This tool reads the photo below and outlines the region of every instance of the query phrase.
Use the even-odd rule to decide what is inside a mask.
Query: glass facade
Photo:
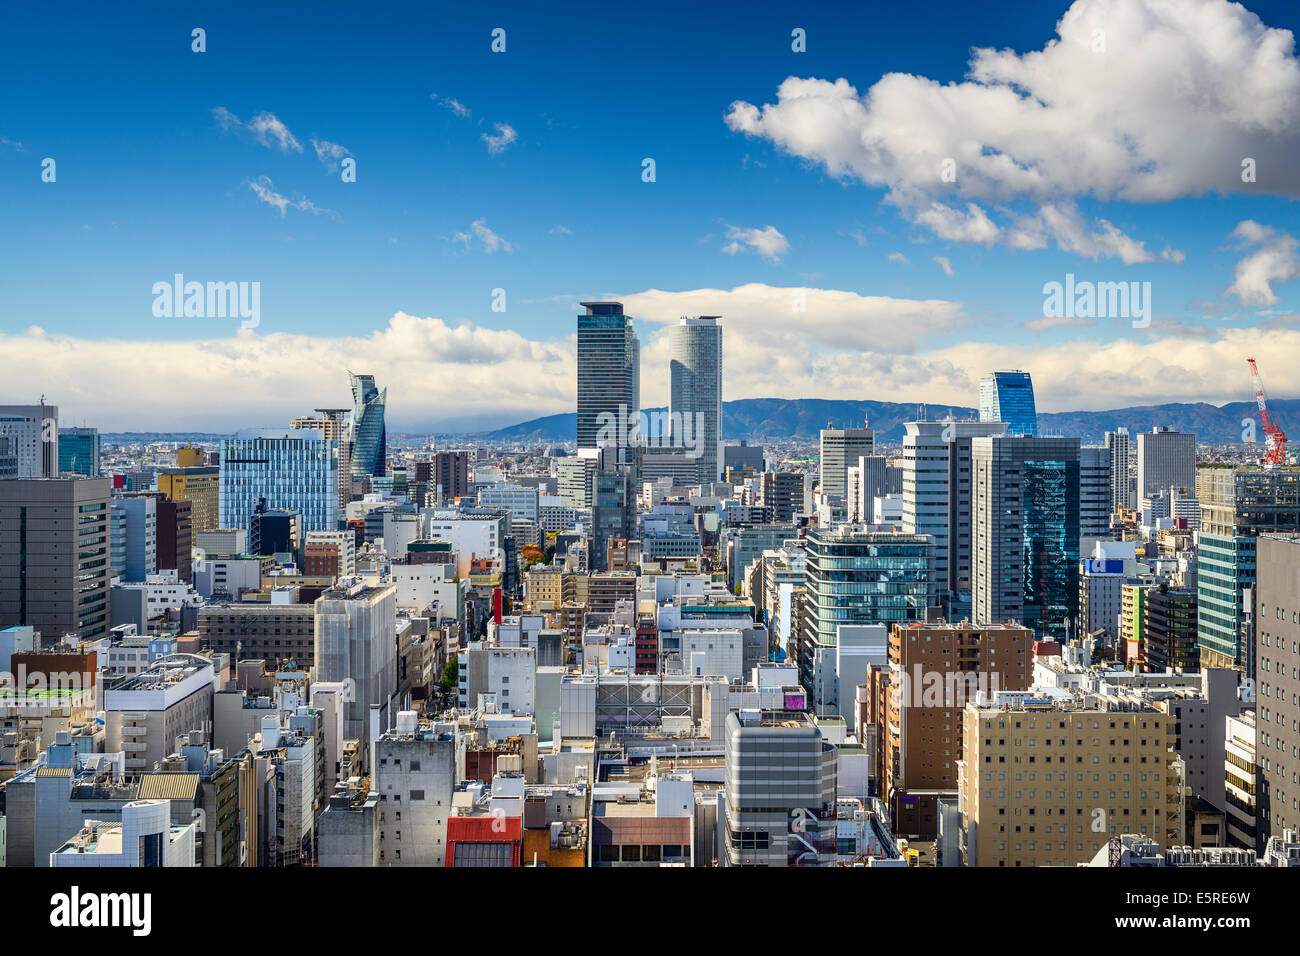
[[[386,475],[386,432],[385,423],[386,389],[379,391],[376,387],[373,375],[358,375],[348,372],[353,399],[351,476],[357,478]]]
[[[980,381],[980,420],[986,422],[1003,422],[1007,424],[1007,435],[1018,435],[1037,436],[1038,432],[1033,387],[1030,374],[1022,371],[998,371]]]
[[[621,303],[613,302],[582,303],[588,314],[577,316],[577,443],[579,448],[596,448],[602,425],[616,424],[623,426],[629,416],[639,416],[639,344],[629,317],[624,316]],[[626,427],[620,427],[622,434],[626,435]]]
[[[1038,461],[1027,460],[1022,464],[1024,531],[1022,540],[1023,558],[1023,624],[1031,629],[1038,638],[1068,638],[1069,622],[1076,617],[1078,605],[1079,522],[1068,518],[1072,511],[1077,514],[1077,505],[1072,509],[1069,503],[1079,501],[1079,462],[1058,460]]]
[[[255,437],[241,437],[223,440],[220,449],[219,521],[222,529],[250,529],[251,515],[263,499],[268,509],[300,512],[302,519],[301,532],[338,530],[338,443],[302,431]]]
[[[58,465],[60,473],[73,473],[91,477],[98,477],[100,466],[100,443],[98,430],[94,428],[69,427],[58,429]]]
[[[677,433],[673,435],[673,445],[700,453],[696,460],[698,479],[702,481],[716,481],[720,473],[722,401],[722,330],[715,315],[691,318],[684,317],[670,329],[670,420]]]

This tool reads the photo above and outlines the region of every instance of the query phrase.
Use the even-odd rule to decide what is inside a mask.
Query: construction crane
[[[1247,358],[1255,391],[1255,396],[1260,415],[1262,427],[1266,436],[1265,451],[1262,461],[1265,465],[1279,465],[1284,464],[1286,439],[1284,431],[1273,423],[1268,408],[1261,378],[1254,358]]]

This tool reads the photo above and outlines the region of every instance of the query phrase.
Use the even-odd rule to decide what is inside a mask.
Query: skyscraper
[[[630,317],[625,316],[620,302],[582,302],[587,314],[577,316],[577,443],[579,448],[597,448],[599,437],[616,437],[620,461],[626,461],[627,421],[636,421],[639,414],[639,345]],[[610,436],[611,426],[617,430]]]
[[[59,474],[74,473],[89,477],[99,477],[100,447],[99,434],[97,428],[66,427],[58,429],[59,440],[58,449]]]
[[[1066,638],[1078,609],[1079,513],[1079,438],[980,437],[972,440],[972,608],[975,624],[989,624],[1017,621],[1030,628],[1038,639]]]
[[[971,442],[973,438],[1004,435],[1005,425],[999,422],[906,422],[902,458],[902,529],[910,533],[931,535],[935,541],[933,574],[939,603],[950,621],[969,617],[971,598]]]
[[[1158,426],[1147,432],[1139,433],[1137,441],[1137,485],[1136,496],[1140,504],[1142,498],[1155,496],[1171,487],[1194,490],[1196,482],[1196,436],[1192,433],[1181,433],[1164,426]]]
[[[105,478],[72,478],[64,479],[0,481],[0,627],[28,624],[52,639],[70,633],[87,640],[107,633],[109,624],[109,480]]]
[[[336,442],[323,439],[309,431],[272,431],[243,433],[235,438],[222,440],[220,452],[219,522],[222,529],[249,529],[253,512],[264,499],[267,508],[300,512],[302,516],[301,532],[336,530],[338,510],[338,450]]]
[[[1080,537],[1105,538],[1110,537],[1110,521],[1113,484],[1111,477],[1111,450],[1100,446],[1084,446],[1080,450]]]
[[[353,400],[351,474],[354,479],[386,475],[386,442],[385,411],[387,390],[378,391],[372,374],[357,375],[348,371]]]
[[[1106,432],[1105,443],[1111,454],[1111,513],[1118,513],[1121,509],[1132,510],[1137,506],[1130,474],[1131,448],[1130,436],[1126,428],[1120,427],[1114,432]]]
[[[7,439],[7,454],[17,458],[17,478],[57,477],[59,467],[57,407],[42,403],[34,406],[0,405],[0,438]]]
[[[847,470],[850,465],[857,465],[860,457],[873,455],[874,449],[874,436],[870,427],[854,428],[836,428],[829,425],[820,432],[820,490],[823,495],[837,495],[847,498]]]
[[[1006,434],[1010,436],[1023,435],[1036,436],[1038,432],[1033,386],[1030,373],[1018,370],[996,371],[981,379],[979,387],[980,422],[1003,422],[1007,424]]]
[[[721,458],[722,383],[722,329],[718,322],[719,316],[681,317],[670,330],[670,420],[674,427],[673,445],[698,450],[698,477],[701,482],[712,482],[718,480]]]

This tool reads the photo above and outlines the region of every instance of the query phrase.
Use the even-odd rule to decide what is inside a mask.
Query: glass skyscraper
[[[357,375],[348,371],[353,400],[351,475],[354,479],[386,475],[386,434],[385,421],[386,389],[379,391],[376,387],[374,377],[367,374]]]
[[[639,376],[639,345],[630,317],[625,316],[620,302],[583,302],[586,314],[577,316],[577,443],[579,448],[596,448],[603,429],[605,435],[616,438],[620,452],[624,452],[629,429],[635,426],[640,413]],[[619,460],[628,460],[627,454],[619,454]]]
[[[670,328],[670,420],[674,429],[673,444],[700,452],[696,462],[699,481],[716,482],[720,474],[722,405],[722,329],[718,322],[719,316],[681,317],[678,324]]]
[[[979,388],[980,409],[980,422],[1003,422],[1007,424],[1007,435],[1038,436],[1035,401],[1031,377],[1029,373],[1017,370],[1009,371],[996,371],[981,380]]]
[[[97,428],[71,427],[58,428],[58,461],[60,474],[73,473],[91,477],[98,477],[100,465],[100,441]]]
[[[219,520],[221,529],[249,529],[253,513],[263,499],[268,509],[300,512],[302,519],[301,532],[337,530],[338,502],[338,443],[306,430],[243,433],[232,439],[223,440],[220,447]]]

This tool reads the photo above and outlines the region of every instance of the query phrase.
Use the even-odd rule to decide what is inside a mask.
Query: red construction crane
[[[1247,358],[1255,391],[1255,396],[1260,415],[1262,427],[1266,437],[1266,450],[1262,460],[1264,464],[1280,465],[1284,463],[1286,439],[1285,432],[1274,424],[1269,413],[1261,378],[1254,358]]]

